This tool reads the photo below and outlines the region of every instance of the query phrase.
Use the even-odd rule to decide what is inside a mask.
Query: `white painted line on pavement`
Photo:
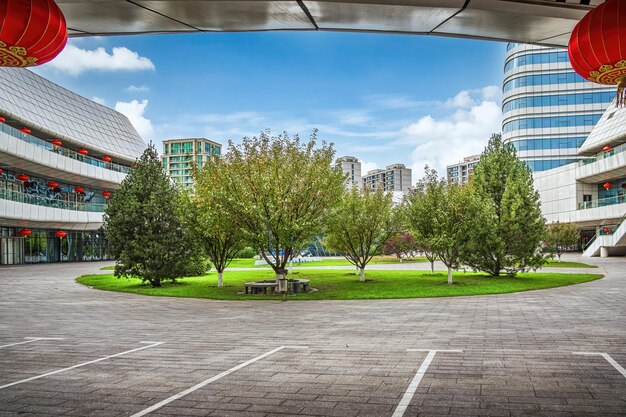
[[[601,356],[608,362],[621,374],[626,378],[626,369],[623,367],[611,357],[608,353],[596,352],[571,352],[575,355],[597,356]]]
[[[70,370],[91,364],[97,363],[105,360],[117,357],[142,350],[151,348],[164,343],[165,342],[139,342],[142,343],[150,343],[149,345],[134,349],[111,355],[105,357],[90,361],[82,363],[69,367],[50,372],[32,377],[14,382],[0,386],[0,389],[2,389],[34,380],[49,376]]]
[[[42,337],[25,337],[25,339],[29,339],[30,340],[3,345],[0,346],[0,348],[3,348],[18,345],[30,343],[43,340],[65,340],[62,338]]]
[[[437,352],[459,353],[463,350],[438,350],[416,349],[407,349],[407,351],[414,352],[428,352],[428,353],[406,391],[394,412],[392,417],[402,417],[406,411],[422,379],[435,356]]]
[[[132,415],[131,417],[141,417],[163,407],[164,406],[189,394],[230,374],[251,364],[267,357],[284,349],[306,349],[306,346],[281,346],[238,365],[199,383],[152,406]]]

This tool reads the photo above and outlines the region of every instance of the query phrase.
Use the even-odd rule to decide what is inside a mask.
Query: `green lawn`
[[[302,262],[300,266],[302,267],[325,266],[349,266],[353,265],[344,259],[322,259],[321,261],[311,262]],[[378,264],[396,264],[400,263],[396,257],[392,256],[376,256],[370,261],[369,265]],[[231,268],[250,268],[254,267],[254,259],[234,259],[229,266]],[[427,262],[426,257],[417,257],[410,260],[403,260],[403,263],[410,263]],[[268,264],[267,265],[257,266],[257,268],[269,268]],[[295,269],[298,267],[297,261],[293,263]]]
[[[311,286],[319,291],[288,297],[296,300],[414,298],[507,293],[577,284],[602,278],[601,274],[524,273],[515,278],[502,277],[490,278],[478,273],[454,272],[455,285],[447,285],[447,276],[443,271],[432,275],[427,271],[366,271],[367,282],[361,283],[354,273],[343,270],[300,270],[290,277],[311,280]],[[280,299],[282,296],[248,295],[239,295],[244,282],[274,278],[272,271],[259,270],[257,271],[237,271],[225,272],[224,277],[225,287],[221,288],[216,287],[217,274],[212,272],[205,276],[185,278],[175,283],[156,288],[141,284],[137,279],[119,279],[110,274],[86,275],[76,279],[79,283],[103,290],[126,292],[145,295],[221,299],[241,300],[248,299],[260,300],[267,299]]]
[[[570,268],[597,268],[597,266],[587,264],[579,262],[567,261],[558,261],[558,259],[551,259],[546,263],[545,267],[549,267]]]

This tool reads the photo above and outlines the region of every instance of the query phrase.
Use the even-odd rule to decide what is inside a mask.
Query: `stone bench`
[[[263,294],[267,294],[268,287],[273,292],[275,291],[278,285],[274,280],[266,280],[264,281],[252,282],[248,282],[244,283],[244,290],[245,294],[259,294],[263,291]],[[309,286],[310,280],[304,279],[299,280],[289,280],[294,284],[298,285],[302,289],[299,291],[295,291],[296,293],[303,292],[307,292]]]

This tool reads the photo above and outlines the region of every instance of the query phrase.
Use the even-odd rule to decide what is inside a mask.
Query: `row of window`
[[[559,128],[581,126],[595,126],[602,116],[602,113],[598,113],[594,114],[575,115],[563,116],[541,117],[523,118],[504,123],[503,132],[506,133],[518,130],[527,129],[554,128]]]
[[[557,84],[566,84],[580,82],[585,82],[586,80],[574,72],[560,72],[562,73],[540,74],[523,76],[507,81],[503,87],[503,92],[507,92],[515,88],[530,86],[535,86]]]
[[[564,165],[577,162],[577,160],[573,159],[566,159],[564,160],[537,160],[523,161],[531,170],[536,172],[541,171],[557,168]]]
[[[507,102],[503,105],[503,114],[515,110],[530,107],[543,107],[565,105],[600,104],[607,104],[613,102],[617,92],[612,91],[608,92],[581,93],[525,97],[514,99]]]
[[[180,143],[165,144],[164,152],[166,155],[173,154],[193,154],[193,142],[182,142]],[[203,143],[204,145],[204,153],[208,154],[219,155],[221,154],[221,147],[213,145],[207,142],[202,142],[198,141],[196,147],[196,153],[203,153]]]
[[[533,52],[513,58],[505,63],[504,72],[508,71],[511,69],[526,65],[560,63],[564,62],[569,64],[569,59],[567,51],[554,51],[552,52],[547,52],[541,53]]]
[[[573,148],[575,149],[581,147],[587,137],[573,137],[571,138],[550,138],[534,139],[513,141],[512,144],[517,151],[543,150],[548,149],[562,149]]]

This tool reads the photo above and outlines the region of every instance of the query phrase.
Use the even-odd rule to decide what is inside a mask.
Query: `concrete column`
[[[609,257],[609,248],[607,247],[601,247],[600,250],[600,257],[603,258]]]

